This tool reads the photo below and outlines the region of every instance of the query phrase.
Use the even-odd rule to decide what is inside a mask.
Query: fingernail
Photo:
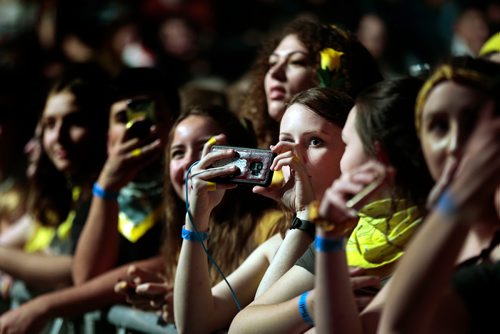
[[[207,142],[207,144],[212,145],[216,143],[217,141],[215,137],[211,137]]]

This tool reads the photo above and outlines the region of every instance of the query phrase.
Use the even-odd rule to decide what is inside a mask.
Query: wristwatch
[[[315,228],[315,224],[309,221],[300,219],[301,218],[295,217],[294,218],[291,225],[290,230],[294,229],[298,229],[303,231],[306,232],[313,240],[315,237],[316,232]]]

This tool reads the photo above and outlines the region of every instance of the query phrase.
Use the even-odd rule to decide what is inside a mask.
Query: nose
[[[286,78],[285,71],[285,67],[286,63],[284,60],[280,60],[271,67],[270,66],[269,72],[270,76],[275,79],[282,81]]]
[[[194,152],[187,152],[184,157],[183,161],[182,162],[182,168],[184,172],[184,174],[188,171],[189,167],[195,162],[199,160],[199,158],[198,154],[194,154]]]
[[[467,131],[465,129],[461,128],[456,124],[454,124],[451,129],[449,142],[448,145],[448,155],[454,156],[455,158],[460,159],[462,154],[463,149],[465,145],[468,135]]]

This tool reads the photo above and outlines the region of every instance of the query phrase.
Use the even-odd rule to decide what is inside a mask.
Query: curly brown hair
[[[270,67],[268,59],[270,55],[287,35],[295,35],[310,52],[309,63],[316,70],[320,68],[320,51],[326,48],[331,48],[344,53],[340,67],[342,75],[345,79],[343,83],[338,89],[355,98],[360,91],[374,83],[382,80],[382,76],[374,59],[367,50],[352,33],[339,26],[322,24],[308,19],[299,18],[293,21],[283,29],[270,35],[269,39],[263,44],[251,69],[252,81],[239,111],[241,116],[251,120],[257,137],[259,147],[267,147],[277,141],[279,124],[268,115],[264,79]]]

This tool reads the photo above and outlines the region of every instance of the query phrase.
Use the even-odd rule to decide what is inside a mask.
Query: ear
[[[375,158],[380,162],[386,166],[390,166],[391,164],[387,153],[385,149],[379,141],[375,141],[374,145],[375,153]]]

